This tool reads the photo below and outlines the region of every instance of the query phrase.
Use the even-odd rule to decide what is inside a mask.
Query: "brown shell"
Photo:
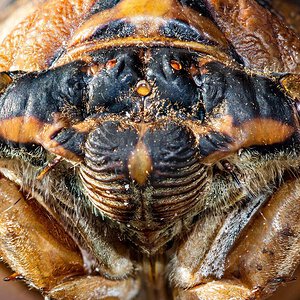
[[[188,7],[179,8],[176,0],[154,0],[150,2],[146,0],[140,1],[122,0],[113,8],[102,11],[91,16],[90,13],[96,1],[49,0],[35,6],[35,12],[24,18],[7,36],[0,47],[0,70],[22,70],[29,71],[46,69],[51,66],[57,55],[61,55],[56,65],[76,59],[88,59],[88,52],[98,49],[110,47],[124,47],[132,45],[157,45],[192,49],[203,52],[225,61],[232,61],[229,54],[229,44],[232,44],[236,51],[243,59],[247,67],[258,71],[269,72],[288,72],[295,73],[299,72],[300,58],[300,41],[298,36],[289,28],[278,17],[259,5],[254,0],[224,1],[207,1],[213,20],[203,17]],[[169,18],[178,18],[185,21],[198,30],[203,32],[210,41],[215,42],[216,46],[208,46],[193,42],[182,42],[162,37],[157,33],[157,26]],[[97,29],[116,18],[124,18],[138,27],[136,35],[128,38],[101,41],[93,40],[88,40]]]

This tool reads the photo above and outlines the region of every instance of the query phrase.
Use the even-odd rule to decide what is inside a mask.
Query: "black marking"
[[[272,119],[280,122],[284,124],[294,126],[293,110],[292,105],[289,100],[282,92],[277,84],[268,78],[255,75],[251,76],[239,70],[236,70],[217,62],[212,62],[205,66],[206,70],[205,74],[196,76],[195,81],[200,88],[204,106],[207,114],[212,113],[213,109],[224,104],[226,110],[225,114],[233,116],[233,124],[238,126],[244,122],[258,118]]]
[[[166,173],[175,175],[179,173],[179,169],[184,168],[191,164],[196,154],[195,143],[195,139],[191,132],[185,127],[170,122],[163,127],[159,128],[155,131],[147,131],[143,139],[143,141],[147,148],[152,159],[154,168],[158,173],[151,174],[153,180],[158,180],[162,173]]]
[[[211,19],[211,15],[203,0],[179,0],[179,1],[182,5],[187,6],[193,9],[198,12],[199,12],[200,15],[207,17]]]
[[[272,0],[256,0],[256,2],[265,8],[270,9],[272,6]]]
[[[42,122],[53,123],[54,113],[62,112],[67,106],[69,111],[73,108],[78,112],[84,115],[84,96],[86,84],[85,85],[86,75],[81,70],[84,64],[80,62],[74,62],[64,66],[46,71],[28,73],[17,79],[8,87],[0,99],[0,120],[23,116],[35,117]],[[77,118],[82,119],[82,115]]]
[[[141,64],[138,54],[135,50],[125,49],[117,49],[119,50],[107,51],[109,52],[103,51],[96,53],[94,57],[97,62],[105,64],[109,59],[116,59],[116,65],[110,69],[103,69],[89,81],[89,104],[88,102],[89,113],[94,113],[98,108],[103,108],[104,112],[119,113],[130,110],[132,105],[131,96],[134,88],[138,81],[142,79]]]
[[[223,224],[210,248],[210,249],[202,263],[199,272],[202,276],[207,277],[211,276],[213,277],[220,278],[224,275],[225,265],[226,259],[230,250],[240,235],[242,231],[249,222],[254,215],[256,215],[259,210],[262,206],[268,199],[268,194],[251,199],[245,198],[239,207],[233,208]]]
[[[138,134],[133,128],[123,129],[120,126],[119,122],[111,121],[106,121],[89,134],[86,144],[86,153],[85,157],[86,165],[94,172],[106,174],[108,173],[117,174],[128,174],[127,165],[128,158],[133,151],[138,141]]]
[[[233,141],[231,137],[227,136],[227,135],[216,132],[211,132],[200,139],[199,144],[199,151],[202,157],[206,157],[211,154],[217,151],[228,151],[230,145]]]
[[[107,40],[115,38],[123,38],[133,36],[135,32],[135,26],[132,24],[124,20],[120,19],[119,20],[115,20],[108,23],[98,28],[88,40],[92,41],[93,40]]]
[[[87,135],[87,133],[81,132],[77,132],[75,129],[71,128],[66,128],[59,132],[53,139],[59,143],[63,148],[79,156],[83,156],[84,155],[83,148]]]
[[[159,28],[159,30],[160,34],[168,38],[172,38],[184,41],[192,41],[202,43],[209,45],[216,45],[216,44],[209,40],[205,38],[204,34],[192,26],[180,20],[173,19],[169,21],[168,21],[163,25]]]
[[[197,87],[191,75],[189,70],[191,66],[197,64],[197,55],[188,52],[184,50],[172,50],[165,48],[153,48],[150,54],[152,58],[146,65],[143,59],[141,53],[136,50],[128,49],[121,49],[109,51],[101,51],[93,54],[94,60],[98,63],[105,64],[108,60],[115,59],[116,63],[114,67],[110,69],[103,69],[96,75],[92,77],[89,83],[89,100],[87,105],[89,109],[89,115],[96,112],[125,114],[128,113],[142,117],[141,110],[147,109],[147,113],[155,116],[167,114],[171,108],[179,113],[194,113],[197,118],[203,119],[204,116],[203,107],[199,107],[196,112],[193,107],[198,104],[200,95]],[[143,79],[156,86],[156,98],[148,101],[147,97],[145,101],[141,97],[138,97],[134,91],[137,83]],[[174,71],[170,64],[171,60],[179,61],[182,66],[182,70]],[[156,99],[157,103],[153,105]]]
[[[105,10],[110,9],[117,5],[121,0],[98,0],[93,6],[90,11],[91,16],[92,15],[101,12]]]
[[[152,55],[153,59],[149,63],[146,74],[146,80],[149,82],[154,82],[158,88],[159,98],[168,100],[173,107],[182,108],[187,111],[191,110],[192,106],[199,101],[199,93],[193,78],[189,73],[189,67],[196,62],[196,56],[185,51],[171,51],[168,49],[154,49]],[[174,71],[170,64],[170,60],[176,60],[182,65],[182,69],[178,71]]]

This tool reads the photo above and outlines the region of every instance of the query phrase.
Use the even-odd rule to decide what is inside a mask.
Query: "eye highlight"
[[[89,66],[84,68],[83,69],[82,71],[86,73],[89,76],[94,76],[98,74],[103,68],[104,67],[103,64],[93,64]]]
[[[181,63],[176,60],[171,60],[170,63],[171,66],[174,70],[179,71],[183,68],[182,67]]]
[[[114,68],[117,63],[117,60],[115,59],[110,59],[112,60],[108,60],[105,65],[105,68],[108,70],[112,69],[113,68]]]
[[[150,94],[151,92],[151,88],[149,84],[146,80],[142,80],[138,82],[136,86],[136,92],[141,96],[146,96]]]
[[[295,102],[295,107],[298,114],[300,115],[300,102],[298,101]]]

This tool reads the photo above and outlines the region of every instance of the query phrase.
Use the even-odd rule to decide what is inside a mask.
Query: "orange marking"
[[[132,153],[128,161],[128,166],[130,177],[137,182],[141,186],[145,184],[147,180],[149,175],[153,169],[152,160],[144,143],[140,142],[139,141],[135,149]]]
[[[19,273],[13,273],[13,274],[8,276],[3,279],[5,281],[12,281],[21,280],[25,279],[24,276],[23,276]]]
[[[16,117],[9,119],[7,119],[0,121],[0,136],[5,139],[13,142],[20,143],[34,143],[37,135],[41,132],[45,124],[34,117],[29,117],[25,116],[23,117]]]
[[[123,19],[136,26],[138,36],[149,36],[150,33],[153,36],[157,36],[159,31],[159,26],[168,20],[173,19],[179,19],[199,30],[199,32],[205,32],[205,36],[218,44],[223,48],[228,49],[228,44],[223,34],[213,22],[192,9],[186,6],[182,6],[175,0],[138,0],[123,0],[112,8],[101,12],[90,17],[74,34],[69,46],[72,47],[81,43],[91,38],[99,26],[102,26],[114,20]]]
[[[55,154],[63,157],[70,160],[76,161],[80,161],[82,159],[70,151],[66,150],[55,141],[51,139],[54,134],[66,126],[65,121],[57,121],[53,124],[44,123],[34,117],[22,116],[24,117],[16,117],[0,121],[0,137],[6,140],[18,143],[34,143],[42,145],[45,149]]]
[[[36,178],[38,180],[42,180],[46,174],[56,166],[56,165],[62,161],[62,157],[58,157],[54,158],[52,161],[51,160],[45,168],[43,168]]]
[[[112,59],[108,61],[107,61],[105,65],[105,68],[109,70],[110,69],[111,69],[116,66],[117,60],[116,59]]]
[[[181,63],[175,60],[171,60],[170,63],[171,67],[175,70],[178,71],[182,69],[182,67]]]
[[[295,131],[293,127],[276,120],[259,118],[247,121],[238,126],[234,126],[232,117],[227,115],[221,118],[212,120],[209,124],[203,126],[194,122],[187,122],[187,126],[192,130],[199,140],[204,136],[211,132],[218,132],[226,135],[232,138],[233,142],[228,145],[228,149],[222,149],[211,154],[202,161],[206,163],[214,163],[219,160],[228,156],[242,148],[253,146],[265,146],[283,142],[289,138]]]
[[[216,120],[221,122],[215,122],[215,130],[233,137],[236,142],[236,148],[247,147],[254,145],[269,145],[283,142],[291,136],[295,132],[294,128],[279,121],[271,119],[256,118],[248,121],[236,127],[232,125],[232,121],[227,120],[233,118],[226,116],[224,122]]]

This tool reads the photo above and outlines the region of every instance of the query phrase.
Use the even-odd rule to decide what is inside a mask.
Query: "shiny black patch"
[[[169,100],[169,103],[178,109],[182,109],[189,111],[195,103],[196,104],[199,100],[199,95],[198,90],[193,78],[189,72],[189,67],[194,63],[196,63],[196,56],[185,51],[171,51],[168,49],[162,49],[158,48],[153,50],[152,56],[153,58],[149,63],[146,73],[146,79],[150,82],[155,82],[155,84],[158,88],[158,92],[159,98]],[[173,70],[170,64],[170,60],[177,60],[182,66],[182,70]]]
[[[196,81],[200,89],[205,111],[207,115],[213,113],[213,109],[222,105],[227,109],[224,113],[233,117],[233,125],[237,126],[247,121],[257,118],[273,119],[287,125],[294,125],[293,111],[292,106],[289,100],[281,91],[278,85],[268,78],[255,75],[251,76],[242,71],[233,69],[217,62],[213,62],[206,65],[207,73],[197,76]]]
[[[196,142],[194,137],[189,130],[177,124],[170,122],[161,128],[157,128],[155,131],[149,130],[142,139],[147,148],[152,159],[154,172],[151,176],[153,181],[159,180],[162,177],[176,177],[176,173],[180,177],[178,173],[180,169],[185,168],[194,163],[193,161],[196,155],[196,150],[195,146]]]
[[[94,54],[94,59],[97,63],[101,63],[105,64],[108,60],[115,59],[117,64],[111,69],[103,69],[94,77],[90,78],[89,85],[89,104],[88,102],[89,113],[93,113],[102,108],[104,112],[117,113],[128,111],[132,108],[132,104],[130,96],[132,96],[135,85],[142,78],[141,63],[137,51],[128,49],[119,49],[121,50],[104,51],[98,52]]]
[[[211,18],[210,17],[210,13],[205,4],[203,0],[179,0],[179,1],[182,5],[187,6],[193,9],[198,12],[199,12],[199,14],[203,16]]]
[[[234,141],[228,136],[227,135],[216,132],[212,132],[199,139],[199,152],[202,157],[206,157],[211,154],[217,151],[227,151],[230,144],[230,143]]]
[[[135,26],[132,24],[128,22],[121,19],[122,20],[116,20],[112,21],[107,24],[103,25],[103,26],[98,28],[95,32],[88,40],[92,41],[97,40],[104,40],[116,38],[122,38],[129,37],[133,35],[135,31]]]
[[[131,153],[132,153],[138,141],[138,133],[132,128],[126,128],[122,129],[119,122],[112,121],[108,121],[103,123],[88,135],[88,138],[85,147],[86,148],[85,161],[86,165],[94,172],[105,175],[104,179],[107,174],[126,174],[128,178],[127,162]]]
[[[88,106],[90,114],[99,111],[106,113],[126,113],[141,114],[141,110],[147,109],[152,105],[148,113],[155,115],[159,114],[162,115],[167,114],[170,108],[187,113],[191,112],[194,105],[198,103],[199,99],[199,91],[189,70],[192,64],[196,64],[196,55],[182,50],[172,50],[164,48],[153,48],[150,53],[151,59],[146,64],[143,58],[143,50],[122,49],[109,51],[101,51],[94,54],[94,61],[103,64],[109,60],[116,59],[116,65],[110,69],[103,69],[95,76],[90,79],[89,84],[89,99]],[[142,97],[138,97],[135,92],[135,88],[138,81],[143,79],[147,80],[156,90],[156,95],[155,99],[149,100]],[[170,64],[171,60],[176,60],[182,65],[182,69],[177,71],[172,68]],[[196,117],[202,118],[203,114],[200,109]],[[153,106],[155,100],[157,105]]]
[[[206,44],[210,45],[214,45],[214,43],[205,38],[205,35],[192,26],[182,21],[173,19],[168,21],[158,29],[160,30],[160,34],[168,38],[171,38],[184,41],[192,41]]]
[[[270,9],[272,7],[271,3],[272,5],[272,0],[256,0],[257,3],[264,7],[268,9]]]
[[[63,147],[65,149],[79,156],[83,157],[84,155],[83,147],[86,139],[87,137],[87,133],[81,132],[77,132],[75,129],[71,128],[67,128],[60,131],[54,136],[50,137],[54,140],[59,143],[59,145]]]
[[[84,105],[85,81],[85,74],[81,70],[83,63],[79,62],[74,62],[54,69],[38,73],[38,72],[28,73],[17,79],[9,86],[0,99],[0,120],[23,116],[28,116],[35,117],[42,122],[51,123],[53,122],[54,113],[62,112],[65,108],[74,121],[83,120],[85,113]]]

